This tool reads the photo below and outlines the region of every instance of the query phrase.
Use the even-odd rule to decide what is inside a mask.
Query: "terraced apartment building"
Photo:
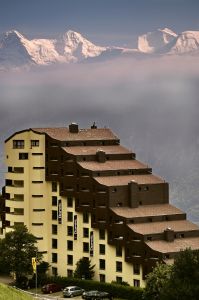
[[[12,230],[15,224],[22,223],[26,225],[29,231],[37,237],[39,251],[43,253],[44,259],[51,264],[50,273],[65,276],[72,276],[78,260],[83,257],[87,257],[95,267],[95,280],[110,282],[115,281],[120,282],[125,281],[134,286],[144,286],[146,275],[150,272],[157,262],[172,263],[176,253],[185,248],[199,249],[199,228],[194,224],[186,220],[186,214],[169,203],[169,185],[163,179],[152,174],[152,169],[136,159],[136,154],[120,145],[120,140],[110,129],[104,128],[98,129],[95,124],[88,129],[79,129],[78,124],[72,123],[69,127],[57,128],[33,128],[14,133],[5,142],[5,159],[7,167],[4,194],[6,198],[5,232]]]

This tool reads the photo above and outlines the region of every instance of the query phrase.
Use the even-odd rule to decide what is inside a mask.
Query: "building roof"
[[[130,181],[134,181],[138,183],[139,184],[155,184],[162,183],[165,181],[159,177],[156,176],[151,174],[147,174],[145,175],[129,175],[113,176],[95,177],[94,178],[98,183],[107,186],[120,186],[127,185]]]
[[[85,169],[87,169],[92,171],[96,171],[115,170],[119,170],[138,169],[142,169],[147,168],[147,165],[144,164],[137,160],[110,160],[103,163],[95,161],[87,161],[79,162],[78,164]]]
[[[51,137],[52,138],[61,141],[72,141],[91,140],[118,140],[118,138],[111,130],[107,128],[87,129],[79,129],[78,133],[71,133],[67,127],[61,127],[59,128],[32,128],[32,130],[41,133],[45,133]]]
[[[62,147],[63,150],[69,154],[76,155],[95,155],[97,151],[103,150],[106,154],[128,154],[132,153],[131,151],[124,147],[120,145],[101,146],[97,145],[99,146],[78,146],[66,147]]]
[[[155,204],[151,205],[140,205],[140,206],[136,208],[124,207],[112,207],[111,210],[117,215],[121,217],[127,218],[144,217],[163,216],[169,215],[184,214],[184,212],[174,206],[173,206],[170,204]]]
[[[187,248],[192,248],[190,249],[195,250],[199,249],[199,237],[189,237],[185,238],[182,238],[176,239],[175,238],[173,242],[169,242],[164,240],[160,240],[148,241],[146,243],[150,249],[163,253],[174,253],[178,252]]]
[[[134,232],[145,235],[150,234],[162,233],[163,232],[168,228],[171,228],[175,232],[179,232],[184,231],[184,232],[188,231],[199,230],[198,226],[194,224],[187,220],[175,220],[173,221],[166,221],[145,223],[133,224],[129,224],[128,227],[132,229]]]

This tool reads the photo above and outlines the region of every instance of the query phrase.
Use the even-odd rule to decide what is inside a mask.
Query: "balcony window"
[[[67,235],[69,236],[73,236],[73,226],[67,226]]]
[[[134,279],[134,287],[140,287],[140,280]]]
[[[67,221],[71,222],[72,220],[73,222],[73,212],[67,212]]]
[[[14,200],[17,201],[24,201],[24,195],[22,194],[14,194]]]
[[[13,140],[13,149],[23,149],[24,147],[24,140]]]
[[[99,229],[99,239],[101,240],[105,240],[105,229]]]
[[[69,250],[73,251],[73,241],[69,240],[67,242],[67,250]]]
[[[138,264],[134,264],[133,266],[133,270],[134,274],[139,275],[140,273],[140,265]]]
[[[105,276],[104,274],[99,274],[100,280],[100,282],[105,282],[106,281]]]
[[[39,147],[39,140],[31,140],[31,147]]]
[[[67,206],[69,207],[73,207],[73,201],[72,197],[68,197],[67,200]]]
[[[27,160],[28,158],[28,153],[19,153],[19,160]]]
[[[99,244],[99,254],[104,255],[105,255],[105,245],[103,244]]]
[[[56,196],[52,196],[52,206],[57,206],[57,197]]]
[[[83,236],[84,238],[88,238],[89,236],[89,228],[83,228]]]
[[[24,168],[22,167],[14,167],[14,168],[13,172],[16,173],[24,173]]]
[[[84,252],[88,253],[89,251],[89,243],[85,242],[83,242],[83,252]]]
[[[57,225],[53,224],[52,225],[52,234],[57,235]]]
[[[116,262],[116,272],[122,272],[122,262]]]
[[[14,215],[24,215],[24,209],[20,208],[15,208],[14,211]]]
[[[105,270],[105,260],[104,259],[100,259],[99,262],[99,269],[104,270]]]
[[[57,211],[53,210],[52,211],[52,220],[57,220]]]
[[[58,259],[58,257],[57,253],[52,253],[52,263],[57,263]]]
[[[117,257],[121,257],[122,255],[122,247],[119,245],[117,245],[116,248],[116,255]]]
[[[57,182],[53,181],[52,184],[52,192],[57,192]]]
[[[69,269],[67,269],[67,277],[73,277],[73,270]]]
[[[69,265],[73,265],[73,256],[71,255],[67,255],[67,264]]]
[[[83,223],[89,223],[89,216],[88,212],[83,212]]]
[[[13,184],[15,188],[16,187],[24,187],[24,181],[20,180],[14,180]]]
[[[57,249],[57,245],[58,245],[57,239],[52,239],[52,247],[53,249]]]

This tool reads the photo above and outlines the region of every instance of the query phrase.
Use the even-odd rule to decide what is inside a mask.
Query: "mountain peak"
[[[138,48],[141,52],[146,53],[154,53],[161,52],[163,48],[173,41],[177,36],[173,31],[168,28],[163,28],[165,29],[159,29],[152,32],[149,32],[145,34],[138,37]]]
[[[14,30],[10,30],[4,33],[3,37],[6,38],[12,38],[25,39],[23,35],[16,30],[12,29]]]

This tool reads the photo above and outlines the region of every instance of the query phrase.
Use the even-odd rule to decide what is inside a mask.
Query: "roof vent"
[[[78,124],[76,123],[71,123],[69,126],[69,132],[74,133],[78,133],[79,129],[78,128]]]
[[[91,129],[97,129],[96,123],[94,121],[93,124],[91,127]]]

